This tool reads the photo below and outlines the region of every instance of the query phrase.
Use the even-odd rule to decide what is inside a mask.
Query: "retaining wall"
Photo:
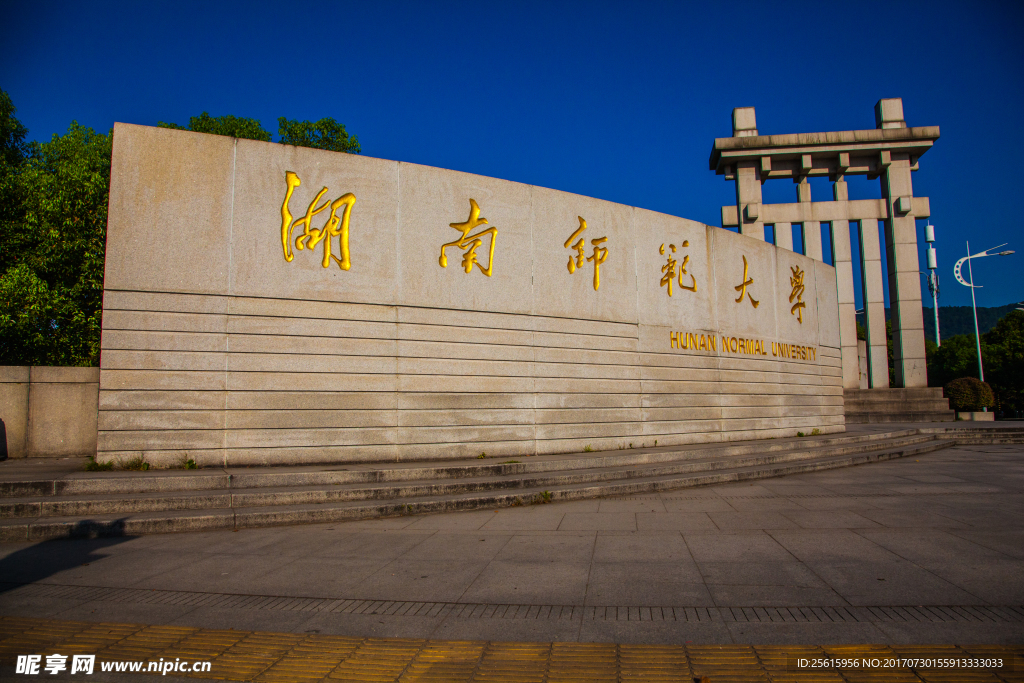
[[[0,419],[4,423],[7,456],[13,458],[95,455],[97,446],[97,417],[100,368],[23,366],[0,366]]]

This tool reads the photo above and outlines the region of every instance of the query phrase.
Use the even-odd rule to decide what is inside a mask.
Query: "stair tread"
[[[606,482],[588,482],[572,484],[464,492],[435,495],[414,496],[398,499],[379,500],[375,499],[282,505],[159,511],[68,516],[8,518],[0,520],[0,528],[42,523],[53,524],[71,524],[88,521],[98,523],[135,520],[198,518],[277,512],[296,512],[316,510],[336,510],[413,505],[441,500],[471,500],[475,498],[520,497],[546,490],[554,492],[594,488],[608,489],[625,484],[634,486],[656,481],[698,480],[766,470],[789,470],[812,467],[816,464],[856,459],[868,460],[875,456],[897,451],[928,452],[951,446],[952,442],[938,438],[913,444],[908,448],[886,448],[852,454],[835,455],[821,458],[811,458],[778,463],[727,468],[704,472],[662,476],[634,477]]]
[[[888,440],[882,449],[870,448],[879,444],[872,442],[859,442],[822,447],[796,448],[773,452],[768,451],[750,455],[710,456],[699,458],[577,469],[524,472],[525,468],[509,467],[507,472],[499,474],[491,473],[457,478],[437,477],[389,482],[356,482],[293,486],[272,486],[256,488],[142,492],[129,495],[119,494],[115,497],[110,493],[12,497],[0,499],[0,510],[20,505],[48,505],[134,501],[166,501],[206,499],[225,500],[231,502],[231,498],[253,499],[278,495],[329,492],[333,493],[382,491],[406,487],[481,485],[523,480],[548,479],[571,476],[598,477],[617,474],[664,470],[672,468],[700,468],[707,465],[722,464],[717,470],[726,469],[730,461],[763,460],[767,458],[791,458],[808,459],[818,452],[832,451],[835,456],[850,454],[834,452],[855,450],[862,452],[891,449],[935,440],[935,435],[913,435]]]
[[[42,482],[60,482],[67,495],[86,495],[90,488],[101,488],[97,493],[144,493],[143,486],[153,486],[151,492],[215,490],[229,490],[229,474],[231,478],[230,490],[264,487],[271,481],[296,482],[280,484],[287,486],[301,485],[301,481],[309,481],[308,485],[319,485],[336,480],[389,473],[412,476],[420,472],[464,472],[478,470],[485,472],[500,467],[503,463],[455,460],[442,462],[378,463],[272,468],[235,468],[213,472],[199,471],[111,472],[77,472],[60,479],[46,480],[11,480],[0,483],[0,488]],[[522,456],[524,469],[530,471],[577,469],[592,469],[597,467],[641,464],[639,460],[672,461],[749,453],[781,452],[818,445],[865,443],[891,438],[903,438],[915,435],[916,430],[906,429],[886,434],[824,435],[740,443],[698,444],[649,448],[636,452],[605,451],[586,456],[577,453],[535,456]],[[0,500],[29,497],[6,494],[0,496]],[[53,494],[40,494],[40,499]]]

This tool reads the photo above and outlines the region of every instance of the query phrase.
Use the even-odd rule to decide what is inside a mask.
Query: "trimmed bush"
[[[983,408],[990,408],[994,406],[994,395],[990,386],[974,377],[963,377],[950,381],[944,388],[944,396],[949,399],[950,407],[956,411],[971,412],[979,411]]]

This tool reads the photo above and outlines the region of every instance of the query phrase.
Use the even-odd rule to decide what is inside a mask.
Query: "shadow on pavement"
[[[103,524],[102,537],[89,538],[97,534],[96,522],[82,521],[69,531],[70,537],[43,541],[14,552],[0,559],[0,594],[14,589],[22,585],[36,582],[56,574],[107,557],[99,551],[134,539],[137,536],[123,535],[123,520]]]

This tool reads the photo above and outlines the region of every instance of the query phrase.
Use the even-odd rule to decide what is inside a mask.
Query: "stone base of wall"
[[[995,414],[991,412],[979,412],[957,412],[957,420],[968,421],[994,421],[995,417]]]
[[[0,440],[0,454],[11,458],[95,455],[97,446],[97,418],[98,412],[99,368],[22,366],[0,366],[0,413],[5,439]]]
[[[952,421],[956,418],[953,411],[949,408],[948,399],[944,398],[941,388],[914,388],[844,389],[845,420],[846,424]]]

